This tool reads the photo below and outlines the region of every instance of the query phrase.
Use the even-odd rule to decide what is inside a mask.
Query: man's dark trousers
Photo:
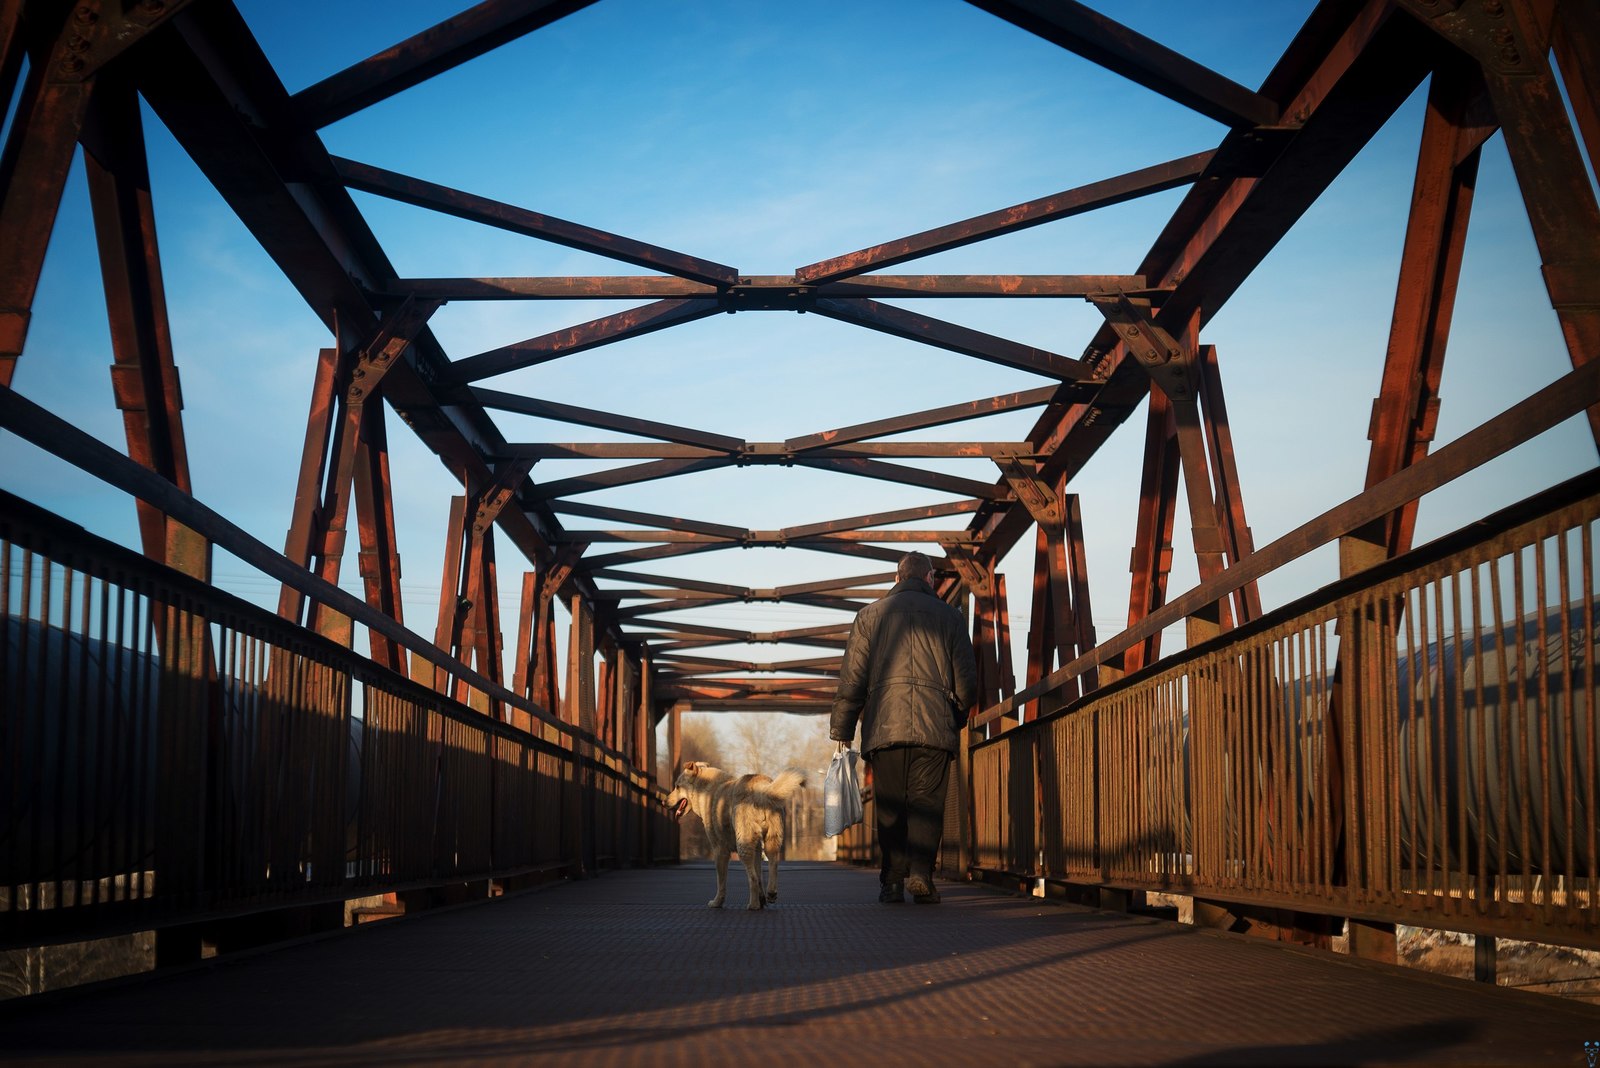
[[[886,884],[904,881],[913,872],[931,880],[933,863],[943,832],[945,798],[951,754],[941,749],[921,746],[897,746],[877,750],[868,755],[872,770],[877,833],[882,857],[881,881]]]

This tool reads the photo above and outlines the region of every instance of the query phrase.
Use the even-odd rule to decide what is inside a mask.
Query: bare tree
[[[821,805],[823,780],[834,746],[828,738],[824,720],[817,717],[775,713],[745,713],[728,715],[724,728],[728,739],[726,748],[739,762],[738,771],[758,771],[772,776],[784,768],[795,767],[806,771],[808,785],[792,797],[786,819],[787,836],[786,855],[795,860],[832,859],[831,844],[822,837]]]
[[[772,775],[787,767],[798,767],[813,773],[825,767],[832,750],[823,722],[818,717],[776,713],[743,713],[727,716],[728,755],[740,762],[739,770]]]

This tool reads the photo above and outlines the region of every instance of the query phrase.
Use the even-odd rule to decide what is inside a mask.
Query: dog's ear
[[[682,770],[684,774],[697,775],[699,767],[698,762],[692,761],[686,761],[683,766]]]

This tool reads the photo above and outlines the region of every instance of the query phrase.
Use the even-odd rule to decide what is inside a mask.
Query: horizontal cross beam
[[[810,455],[823,458],[877,457],[1006,460],[1039,458],[1042,454],[1028,442],[980,441],[896,441],[892,442],[864,442],[835,446],[822,446],[808,451]],[[688,459],[727,455],[728,450],[673,443],[627,442],[533,442],[508,444],[505,456],[541,460],[614,459]],[[743,463],[792,463],[796,452],[783,442],[749,442],[738,458]]]
[[[889,297],[900,299],[933,298],[1083,298],[1112,290],[1152,297],[1166,291],[1150,289],[1144,275],[1063,274],[1057,275],[897,275],[865,274],[815,285],[782,275],[741,277],[736,285],[721,285],[666,275],[514,277],[457,277],[397,279],[384,287],[382,296],[451,301],[553,300],[647,300],[732,297],[734,307],[777,302],[776,297],[799,299],[809,296],[826,298]]]

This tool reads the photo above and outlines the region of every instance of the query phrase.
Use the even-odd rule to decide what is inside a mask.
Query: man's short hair
[[[896,574],[897,582],[915,578],[925,581],[929,580],[934,570],[932,560],[926,555],[917,551],[912,551],[903,556],[898,563]]]

